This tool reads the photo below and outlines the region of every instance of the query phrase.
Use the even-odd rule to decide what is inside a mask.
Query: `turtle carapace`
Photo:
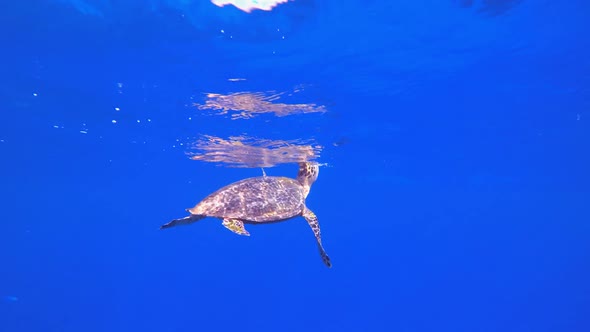
[[[222,220],[222,225],[236,234],[250,236],[249,232],[245,229],[244,224],[257,224],[278,222],[301,216],[306,220],[312,229],[324,264],[331,268],[330,259],[323,248],[321,240],[321,232],[317,217],[310,209],[306,207],[305,200],[309,193],[311,185],[316,181],[319,173],[319,164],[310,162],[300,163],[297,178],[270,176],[262,176],[249,178],[229,184],[206,197],[195,206],[186,210],[190,215],[186,217],[173,220],[160,227],[164,229],[179,225],[184,225],[192,223],[207,217],[215,217]]]

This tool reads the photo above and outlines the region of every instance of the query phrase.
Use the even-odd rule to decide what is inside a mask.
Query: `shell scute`
[[[287,219],[301,214],[303,210],[305,197],[303,186],[293,178],[264,176],[245,179],[231,184],[220,189],[206,197],[193,208],[188,210],[191,214],[225,218],[233,218],[255,223],[277,221]]]

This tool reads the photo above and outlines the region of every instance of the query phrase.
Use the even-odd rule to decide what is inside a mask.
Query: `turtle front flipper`
[[[188,216],[183,218],[175,219],[161,226],[160,229],[164,229],[180,225],[186,225],[195,222],[204,218],[206,216],[198,215],[192,215],[192,214]]]
[[[222,225],[231,231],[237,234],[246,236],[250,236],[250,233],[245,229],[243,221],[242,221],[238,219],[224,218],[226,219],[223,219]]]
[[[321,240],[321,232],[318,220],[316,215],[312,211],[305,207],[302,215],[306,220],[312,229],[316,238],[317,243],[320,254],[323,261],[326,266],[332,267],[332,265],[329,257],[325,251],[322,245]]]

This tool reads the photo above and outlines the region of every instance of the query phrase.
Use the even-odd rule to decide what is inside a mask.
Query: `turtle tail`
[[[198,215],[192,215],[192,214],[188,216],[183,218],[175,219],[161,226],[160,227],[161,230],[180,225],[187,225],[202,219],[206,216]]]

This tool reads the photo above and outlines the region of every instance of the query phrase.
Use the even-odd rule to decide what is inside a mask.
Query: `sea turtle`
[[[205,198],[195,206],[185,210],[191,214],[186,217],[173,220],[161,226],[160,229],[166,229],[174,226],[190,224],[206,217],[215,217],[223,220],[222,225],[236,234],[250,236],[249,232],[245,229],[244,224],[257,224],[279,222],[299,216],[305,218],[315,235],[320,254],[325,265],[331,267],[330,259],[323,248],[321,241],[321,232],[317,217],[305,204],[305,200],[310,190],[311,185],[316,181],[319,173],[318,164],[313,162],[299,163],[299,171],[296,179],[286,177],[266,176],[263,171],[263,176],[249,178],[230,184],[216,191]]]

